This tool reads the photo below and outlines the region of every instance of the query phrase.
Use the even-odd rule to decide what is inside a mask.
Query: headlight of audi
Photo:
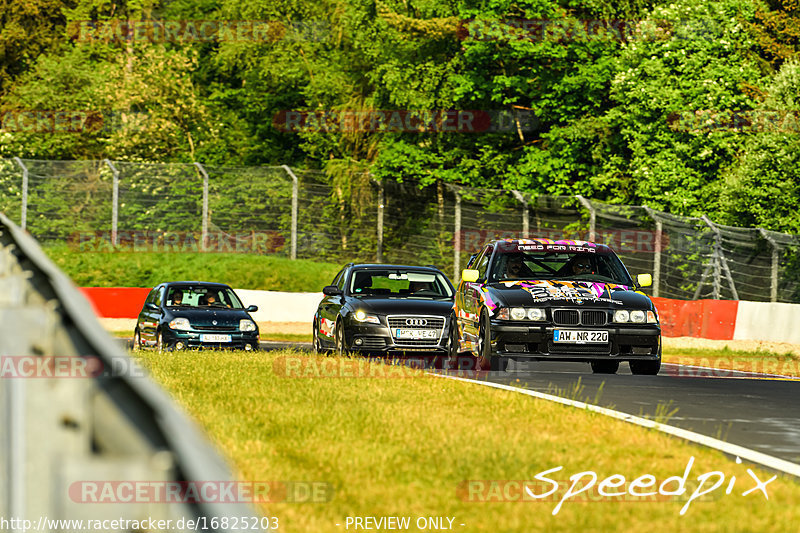
[[[375,315],[371,315],[362,310],[358,310],[354,315],[355,319],[360,322],[363,322],[376,324],[380,324],[379,318]]]
[[[248,319],[241,319],[239,325],[240,331],[247,332],[256,331],[256,324],[252,320]]]
[[[169,322],[169,327],[174,330],[190,330],[190,324],[188,318],[175,318]]]
[[[544,309],[540,308],[530,308],[517,307],[513,308],[501,308],[498,312],[497,317],[502,320],[520,320],[541,321],[546,320],[546,314]]]

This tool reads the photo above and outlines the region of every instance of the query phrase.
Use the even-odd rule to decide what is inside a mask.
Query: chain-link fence
[[[800,302],[800,240],[798,236],[715,224],[706,218],[681,217],[640,206],[612,205],[579,197],[531,195],[516,191],[469,188],[440,183],[424,185],[407,181],[377,182],[362,174],[340,181],[319,171],[291,169],[287,166],[239,167],[101,161],[45,161],[0,158],[0,209],[45,244],[65,243],[85,252],[114,250],[234,252],[264,254],[338,262],[349,261],[436,265],[457,278],[468,260],[487,240],[500,237],[535,237],[591,240],[612,245],[633,274],[650,273],[654,276],[653,295],[682,299],[715,298],[761,301]]]

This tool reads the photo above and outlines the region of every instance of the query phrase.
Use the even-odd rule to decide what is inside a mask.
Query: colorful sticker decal
[[[508,288],[517,287],[528,292],[534,300],[542,301],[559,300],[568,300],[581,304],[584,300],[608,302],[621,305],[621,301],[611,299],[612,293],[618,290],[629,290],[628,286],[606,283],[552,280],[541,280],[537,281],[505,281],[500,283]]]
[[[508,252],[523,251],[558,252],[577,253],[597,253],[598,244],[580,240],[555,240],[544,238],[537,238],[535,239],[506,239],[498,243],[498,249]]]
[[[493,312],[499,307],[497,303],[494,302],[487,288],[485,287],[481,287],[482,298],[487,308],[492,312]]]

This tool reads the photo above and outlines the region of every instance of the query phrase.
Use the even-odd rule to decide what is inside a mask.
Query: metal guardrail
[[[33,520],[79,519],[173,520],[171,530],[190,530],[188,526],[176,527],[178,520],[203,520],[211,531],[234,531],[231,521],[214,520],[226,517],[260,524],[260,519],[245,502],[194,501],[170,502],[136,500],[124,504],[88,503],[75,493],[75,484],[90,482],[222,483],[232,481],[230,470],[199,429],[99,325],[92,308],[72,282],[47,258],[33,238],[0,213],[0,356],[8,362],[26,358],[32,361],[65,360],[83,364],[91,360],[107,369],[123,366],[128,371],[99,373],[82,379],[65,379],[57,377],[0,377],[0,479],[8,481],[0,484],[0,517]],[[21,522],[11,523],[11,528],[22,532]]]

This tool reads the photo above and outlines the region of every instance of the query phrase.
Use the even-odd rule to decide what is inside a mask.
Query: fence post
[[[456,284],[460,282],[460,259],[461,237],[461,193],[458,189],[454,190],[455,198],[454,227],[454,279]]]
[[[28,170],[19,157],[14,157],[15,162],[21,167],[23,173],[22,180],[22,194],[21,217],[21,221],[20,226],[22,230],[26,230],[27,209],[28,199]]]
[[[583,206],[585,208],[589,211],[590,215],[590,219],[589,236],[588,240],[591,242],[595,242],[596,236],[596,211],[589,200],[580,195],[575,196]]]
[[[112,228],[111,237],[113,246],[118,246],[118,212],[119,190],[119,173],[118,171],[109,159],[104,159],[104,161],[111,171],[113,176],[112,185]]]
[[[759,232],[766,241],[770,244],[771,250],[771,281],[770,302],[777,302],[778,281],[779,253],[779,246],[775,240],[771,237],[767,231],[761,228],[757,228]]]
[[[385,198],[385,193],[383,181],[382,180],[378,182],[379,191],[378,194],[377,229],[377,236],[376,259],[376,263],[383,263],[383,238],[384,220]]]
[[[734,300],[739,300],[738,294],[729,268],[726,261],[722,247],[722,240],[721,233],[717,227],[706,215],[702,215],[702,220],[711,228],[715,235],[714,254],[714,299],[719,299],[721,282],[720,270],[724,271],[727,280]]]
[[[523,194],[516,190],[511,191],[514,196],[523,206],[523,215],[522,222],[523,226],[522,237],[527,239],[529,236],[529,205]]]
[[[646,206],[643,207],[647,213],[656,223],[656,232],[654,244],[653,286],[653,296],[658,297],[660,293],[659,289],[660,285],[661,256],[662,242],[663,224],[660,218],[657,217],[654,210]]]
[[[203,177],[203,190],[202,219],[201,242],[201,247],[202,251],[207,251],[208,233],[208,224],[209,220],[208,216],[209,210],[209,177],[205,169],[199,162],[195,162],[194,164]]]
[[[297,177],[293,172],[288,165],[282,165],[282,167],[289,175],[292,179],[291,221],[291,238],[290,259],[295,260],[297,257],[297,239],[298,217],[298,207],[299,185],[299,181]]]

